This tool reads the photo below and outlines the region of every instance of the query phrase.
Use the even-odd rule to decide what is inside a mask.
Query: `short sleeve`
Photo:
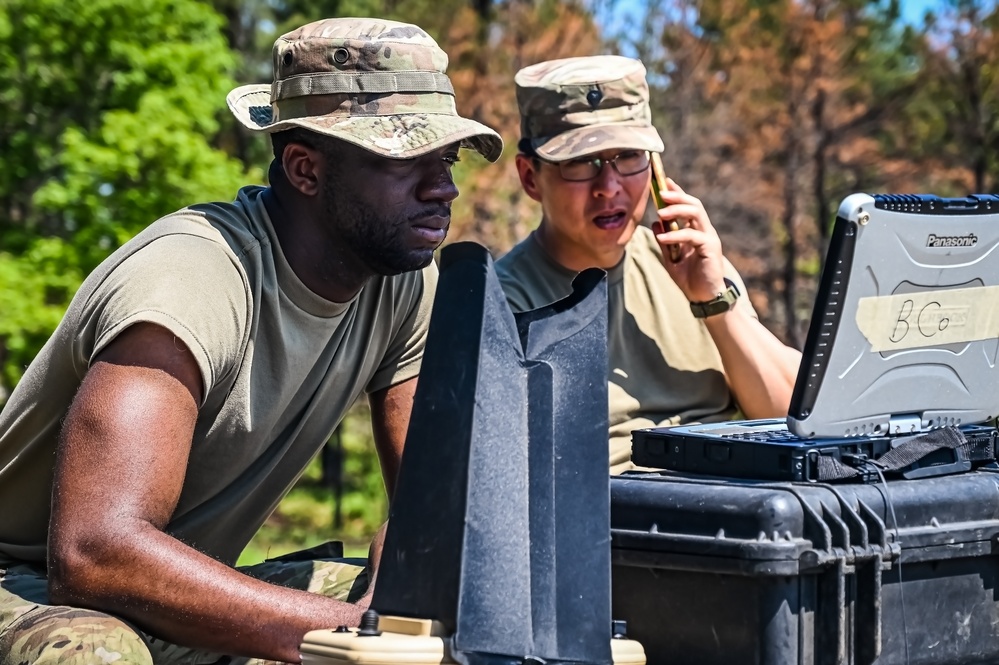
[[[90,295],[84,315],[92,329],[93,348],[80,350],[89,363],[128,326],[143,322],[156,324],[170,331],[190,349],[201,371],[206,398],[220,378],[234,368],[242,354],[248,317],[248,295],[245,278],[234,255],[222,244],[197,235],[171,234],[156,239],[138,249],[111,270]]]
[[[522,283],[518,282],[514,276],[507,273],[501,273],[497,270],[499,282],[503,290],[507,300],[513,312],[525,312],[536,308],[532,304],[527,290]]]
[[[396,301],[402,320],[388,347],[378,368],[365,388],[366,392],[372,393],[418,376],[420,370],[427,338],[434,297],[438,280],[438,269],[434,262],[418,273],[411,273],[405,276],[412,278],[410,284]]]

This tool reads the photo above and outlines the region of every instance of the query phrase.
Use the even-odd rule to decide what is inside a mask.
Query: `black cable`
[[[909,665],[910,661],[908,647],[906,612],[902,580],[902,560],[901,545],[898,520],[891,500],[887,482],[880,467],[876,464],[869,460],[865,460],[870,467],[873,467],[884,487],[882,494],[889,511],[891,515],[895,533],[895,541],[899,547],[899,558],[897,563],[898,569],[899,592],[903,629],[903,642],[906,665]],[[877,484],[874,485],[881,491]]]

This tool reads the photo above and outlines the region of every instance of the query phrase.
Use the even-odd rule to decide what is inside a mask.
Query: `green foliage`
[[[14,385],[37,349],[41,347],[62,318],[65,306],[82,279],[82,272],[76,262],[75,255],[63,240],[58,238],[41,238],[32,243],[26,252],[20,255],[0,252],[0,323],[0,340],[4,340],[7,353],[12,361],[0,364],[0,389],[4,385]]]
[[[0,164],[0,269],[7,278],[0,280],[0,303],[6,304],[0,326],[0,392],[10,387],[50,333],[83,276],[125,240],[163,214],[200,200],[229,199],[246,179],[260,180],[260,172],[247,174],[239,163],[210,145],[209,140],[218,129],[226,93],[235,85],[229,76],[236,62],[222,35],[221,17],[197,0],[0,0],[0,137]]]
[[[899,127],[900,143],[904,141],[917,156],[938,161],[940,172],[948,167],[968,171],[971,175],[962,182],[950,184],[953,192],[958,193],[993,191],[999,181],[999,5],[981,0],[950,0],[928,16],[924,34],[912,37],[916,53],[922,65],[921,84]]]

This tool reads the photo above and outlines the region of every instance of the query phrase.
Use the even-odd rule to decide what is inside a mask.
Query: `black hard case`
[[[634,472],[611,479],[613,617],[627,620],[629,637],[643,643],[650,664],[688,665],[943,664],[999,663],[999,560],[995,557],[999,520],[999,472],[977,471],[959,475],[872,485],[836,485],[717,480]]]

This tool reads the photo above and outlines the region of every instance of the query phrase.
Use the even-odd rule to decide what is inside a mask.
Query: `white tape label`
[[[860,298],[856,318],[857,325],[871,345],[871,352],[890,351],[968,342],[999,337],[999,286],[949,289]]]

